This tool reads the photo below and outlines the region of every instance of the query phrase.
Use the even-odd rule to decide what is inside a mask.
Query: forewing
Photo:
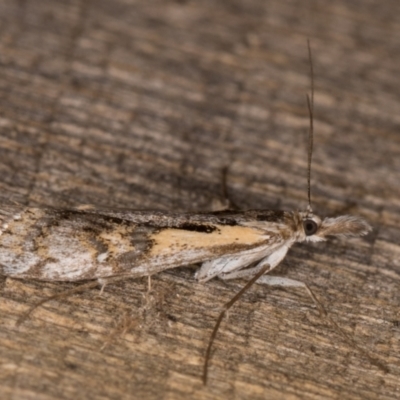
[[[117,213],[109,211],[91,210],[62,210],[27,208],[19,210],[7,208],[0,211],[2,226],[0,238],[0,267],[3,275],[19,278],[28,278],[55,281],[75,281],[125,275],[130,276],[140,276],[152,274],[165,269],[214,259],[226,254],[233,255],[246,251],[252,251],[266,244],[269,237],[265,232],[257,228],[243,226],[232,220],[225,224],[219,220],[202,215],[198,218],[189,218],[181,214],[130,212]]]
[[[133,260],[139,258],[152,243],[147,239],[154,229],[141,230],[132,223],[121,220],[76,210],[59,210],[32,208],[26,208],[8,215],[2,215],[3,223],[0,239],[0,265],[4,275],[19,278],[29,278],[54,281],[75,281],[115,275],[120,270],[126,259]]]

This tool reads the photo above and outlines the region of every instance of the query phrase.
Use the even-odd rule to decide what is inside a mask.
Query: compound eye
[[[306,236],[310,236],[316,233],[318,229],[318,226],[316,222],[312,220],[306,220],[303,222],[303,226]]]

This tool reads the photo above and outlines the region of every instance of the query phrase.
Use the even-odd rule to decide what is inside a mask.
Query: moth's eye
[[[318,226],[316,222],[312,220],[305,220],[303,223],[304,230],[306,235],[309,236],[310,236],[316,233],[318,229]]]

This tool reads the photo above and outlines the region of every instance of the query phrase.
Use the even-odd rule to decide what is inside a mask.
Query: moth
[[[205,213],[173,213],[165,212],[86,209],[58,209],[9,206],[2,206],[0,210],[0,274],[11,278],[74,282],[90,280],[95,282],[82,287],[90,287],[117,279],[149,276],[168,269],[191,264],[202,263],[195,276],[202,283],[216,277],[221,279],[250,278],[249,283],[228,303],[224,306],[215,326],[207,350],[203,374],[203,383],[207,381],[207,368],[211,347],[224,314],[248,287],[256,281],[269,285],[305,288],[317,306],[321,311],[321,305],[306,284],[286,278],[265,275],[279,265],[289,249],[294,243],[325,241],[329,236],[348,237],[366,235],[371,229],[370,225],[361,218],[348,215],[322,219],[309,208],[304,211],[274,211],[268,210],[224,211]],[[366,353],[341,330],[341,334],[361,352]],[[371,362],[381,367],[380,363],[367,355]]]
[[[208,362],[212,345],[220,323],[225,313],[248,287],[257,280],[261,283],[278,286],[304,287],[320,309],[320,304],[305,283],[285,278],[265,275],[280,263],[293,244],[306,241],[311,242],[325,241],[329,236],[348,237],[366,235],[371,229],[369,224],[361,218],[352,216],[342,216],[322,219],[310,209],[303,211],[273,211],[269,210],[225,211],[193,214],[143,211],[58,209],[8,206],[2,206],[0,212],[0,271],[2,275],[13,278],[72,282],[95,280],[88,286],[103,285],[110,280],[136,277],[149,276],[168,269],[191,264],[202,263],[195,277],[203,283],[215,277],[222,279],[251,278],[250,283],[223,308],[213,332],[207,351],[202,380],[206,383]],[[377,361],[371,360],[375,365],[380,365]]]
[[[313,99],[307,96],[310,115],[310,134],[308,180],[308,207],[303,211],[259,210],[237,211],[223,211],[203,213],[178,213],[159,211],[140,211],[105,209],[62,209],[23,207],[12,205],[0,206],[0,273],[5,276],[20,279],[30,279],[54,282],[58,281],[75,282],[90,280],[103,285],[111,280],[148,276],[173,268],[191,264],[201,264],[195,276],[201,282],[206,282],[213,278],[228,279],[244,278],[250,281],[229,303],[224,306],[210,340],[202,379],[206,380],[210,349],[223,315],[249,286],[257,280],[261,283],[278,286],[305,287],[318,306],[315,296],[304,283],[285,278],[266,275],[279,265],[294,243],[324,241],[331,236],[346,238],[366,235],[371,229],[370,225],[360,217],[346,215],[337,217],[320,218],[311,208],[310,193],[310,172],[312,149],[313,125],[312,121]]]
[[[242,277],[252,277],[266,265],[272,270],[279,264],[293,244],[305,241],[314,242],[326,240],[328,236],[348,237],[366,235],[371,229],[368,223],[359,217],[347,216],[321,219],[309,209],[305,211],[273,211],[269,210],[225,211],[205,213],[176,213],[145,211],[58,209],[9,206],[2,206],[0,213],[0,273],[11,278],[74,282],[88,280],[104,280],[115,277],[134,277],[149,276],[167,269],[191,264],[202,263],[195,277],[203,283],[213,278],[230,279]]]

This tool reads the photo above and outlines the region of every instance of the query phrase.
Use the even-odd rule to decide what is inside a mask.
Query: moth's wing
[[[269,237],[264,232],[257,228],[241,226],[231,226],[215,224],[208,224],[206,229],[194,229],[193,225],[174,227],[166,227],[151,234],[152,246],[146,254],[146,269],[151,273],[159,272],[159,270],[202,262],[201,272],[197,279],[208,280],[222,272],[224,268],[239,268],[259,259],[268,253]],[[132,272],[142,270],[143,266],[138,265],[132,268]]]
[[[136,264],[139,260],[143,262],[144,256],[153,243],[150,237],[158,229],[151,226],[140,226],[132,222],[98,213],[81,210],[60,210],[40,208],[29,208],[3,207],[0,211],[0,274],[16,278],[25,278],[52,281],[77,281],[108,277],[130,273],[129,267]]]
[[[238,225],[220,225],[218,219],[210,220],[204,215],[187,223],[188,218],[181,214],[130,212],[123,215],[95,210],[58,210],[34,208],[26,208],[16,211],[0,210],[0,271],[4,275],[13,277],[55,281],[75,281],[116,276],[144,276],[159,272],[165,269],[215,259],[227,254],[235,254],[256,249],[265,244],[265,232],[257,228]]]
[[[273,243],[271,238],[276,236],[265,230],[265,226],[270,218],[275,222],[282,216],[275,213],[263,211],[210,213],[175,213],[156,211],[103,210],[99,213],[105,218],[116,218],[135,225],[135,230],[132,234],[132,241],[136,243],[138,231],[144,236],[139,238],[142,242],[151,243],[138,255],[132,258],[131,253],[119,258],[118,269],[114,269],[114,274],[118,275],[127,273],[131,276],[142,276],[154,274],[165,269],[218,259],[222,256],[230,258],[242,266],[259,259],[268,253],[263,248],[270,248]],[[247,224],[256,222],[263,223],[264,230],[258,226],[247,226]],[[211,272],[213,277],[218,273]]]

